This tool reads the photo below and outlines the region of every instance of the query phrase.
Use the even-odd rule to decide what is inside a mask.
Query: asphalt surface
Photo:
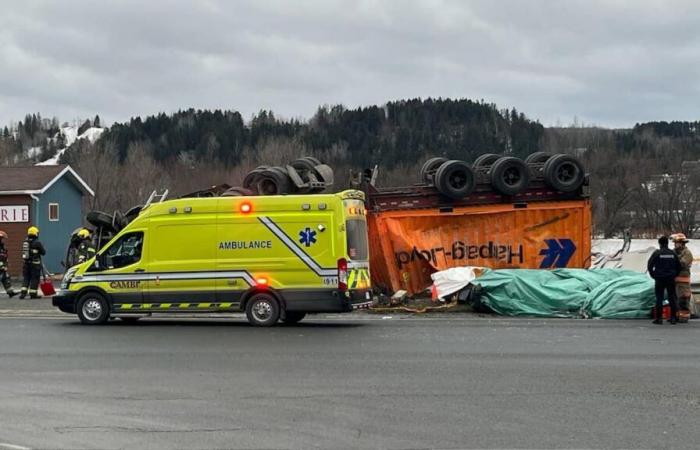
[[[100,327],[83,326],[72,316],[45,313],[21,317],[0,314],[0,449],[10,448],[450,448],[698,448],[700,437],[697,421],[700,416],[700,320],[686,325],[654,326],[646,321],[611,321],[507,319],[454,314],[422,316],[357,314],[315,317],[298,325],[261,329],[249,327],[241,318],[225,320],[147,320],[131,325],[116,322]]]

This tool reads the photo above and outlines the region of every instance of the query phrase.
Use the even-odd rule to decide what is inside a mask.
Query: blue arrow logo
[[[546,239],[547,248],[540,251],[540,255],[544,256],[540,267],[541,269],[556,268],[562,268],[566,267],[569,261],[577,249],[572,239]]]

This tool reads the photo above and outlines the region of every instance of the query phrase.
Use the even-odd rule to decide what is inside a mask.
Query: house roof
[[[13,167],[0,167],[0,195],[37,194],[42,194],[52,186],[55,182],[67,175],[74,185],[84,193],[94,196],[94,192],[80,176],[68,165],[57,165],[55,166],[35,166]]]

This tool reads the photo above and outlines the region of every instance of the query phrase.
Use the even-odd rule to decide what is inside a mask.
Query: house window
[[[49,221],[59,221],[59,204],[57,203],[49,203]]]

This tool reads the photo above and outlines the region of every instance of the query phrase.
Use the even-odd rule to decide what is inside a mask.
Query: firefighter
[[[675,280],[679,273],[681,268],[679,259],[675,252],[668,248],[668,236],[661,236],[658,241],[660,248],[653,253],[648,262],[648,271],[650,275],[655,281],[655,288],[656,302],[654,324],[662,324],[662,318],[664,291],[668,293],[668,298],[671,310],[671,316],[669,321],[673,324],[677,324],[678,307],[676,299]]]
[[[691,303],[693,299],[692,295],[690,274],[693,260],[693,255],[686,245],[689,241],[683,233],[673,234],[674,250],[681,262],[681,271],[675,280],[676,288],[676,292],[679,304],[679,322],[685,323],[689,320],[691,312]]]
[[[80,240],[77,250],[78,259],[78,263],[82,263],[88,260],[94,256],[96,252],[95,248],[92,243],[89,229],[82,228],[77,234]]]
[[[42,258],[46,253],[42,243],[38,240],[39,230],[36,226],[31,226],[27,232],[27,237],[23,243],[22,252],[22,256],[24,261],[23,268],[23,284],[21,289],[20,298],[24,299],[29,291],[30,298],[34,299],[39,298],[38,291],[38,287],[42,271]]]
[[[8,273],[8,254],[6,249],[4,245],[4,239],[8,239],[8,235],[4,231],[0,230],[0,280],[7,293],[10,298],[11,298],[18,294],[12,289],[11,285],[11,281],[10,277]]]

